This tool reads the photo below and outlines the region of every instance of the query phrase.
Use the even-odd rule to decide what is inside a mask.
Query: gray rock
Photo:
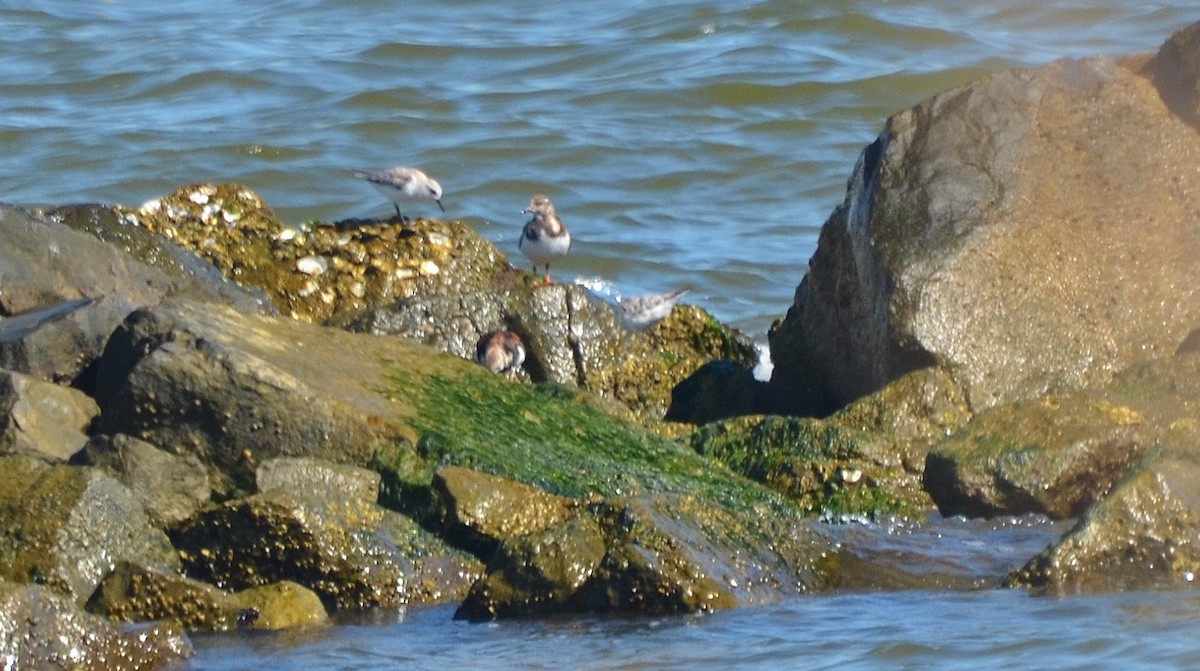
[[[0,315],[10,316],[0,322],[0,365],[52,381],[72,381],[81,375],[102,351],[109,335],[130,312],[139,307],[157,304],[165,295],[184,294],[228,303],[248,312],[270,312],[274,309],[259,295],[224,280],[165,239],[140,232],[147,256],[169,256],[177,260],[172,264],[148,265],[126,251],[49,217],[40,217],[12,206],[0,205],[0,291]],[[111,209],[93,206],[85,211],[94,231],[136,229],[120,222]]]
[[[75,389],[45,382],[36,378],[10,371],[0,370],[0,455],[29,455],[52,461],[66,461],[83,447],[88,439],[85,432],[99,413],[99,408],[93,399]]]
[[[889,119],[882,135],[859,157],[844,201],[830,217],[786,319],[771,334],[775,392],[794,401],[793,411],[828,412],[911,370],[936,363],[951,371],[975,411],[1056,390],[1102,383],[1131,363],[1171,352],[1200,321],[1200,285],[1182,280],[1200,273],[1200,237],[1193,194],[1200,191],[1200,149],[1195,128],[1168,103],[1197,86],[1195,62],[1200,58],[1194,27],[1169,43],[1158,56],[1060,61],[1036,70],[1012,70],[941,94]],[[1186,85],[1172,91],[1161,87],[1167,81]]]
[[[8,540],[0,545],[0,575],[14,581],[41,583],[70,596],[82,605],[88,599],[102,578],[122,559],[169,571],[178,571],[179,559],[165,535],[151,525],[140,505],[127,488],[98,469],[73,466],[49,466],[27,458],[7,457],[0,460],[0,464],[7,476],[0,485],[0,536]]]
[[[417,361],[435,352],[410,343],[353,334],[291,320],[244,315],[227,308],[171,299],[153,309],[137,310],[113,336],[99,365],[98,397],[103,411],[99,428],[102,432],[130,434],[183,455],[194,455],[209,467],[214,489],[226,495],[253,491],[258,464],[278,456],[314,456],[336,463],[367,465],[383,446],[406,445],[413,434],[403,423],[403,407],[383,394],[389,362]]]
[[[613,309],[581,287],[566,285],[553,285],[533,290],[515,287],[502,291],[485,291],[454,295],[422,295],[403,300],[393,306],[374,307],[344,324],[351,330],[383,335],[401,335],[424,343],[461,358],[474,360],[477,340],[484,334],[499,329],[512,330],[521,336],[528,350],[523,378],[587,386],[590,372],[609,365],[612,351],[628,334]]]
[[[305,491],[344,500],[351,500],[372,504],[377,502],[381,477],[377,472],[351,466],[339,465],[311,458],[278,458],[265,461],[258,469],[256,479],[259,492],[266,492],[277,488],[293,491]]]
[[[124,434],[92,436],[75,462],[102,468],[122,482],[141,503],[154,526],[165,529],[191,516],[211,499],[211,488],[205,465],[195,455],[177,455],[161,450],[146,442]]]
[[[73,669],[81,671],[146,671],[174,669],[193,653],[191,643],[177,623],[160,623],[152,626],[133,628],[117,625],[81,610],[70,599],[39,585],[17,585],[0,581],[0,655],[10,669]]]

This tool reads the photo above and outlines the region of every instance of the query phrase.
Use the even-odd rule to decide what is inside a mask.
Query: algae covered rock
[[[688,612],[767,602],[806,589],[819,589],[827,577],[812,569],[828,546],[794,505],[678,444],[646,432],[589,407],[508,382],[477,367],[475,384],[445,381],[406,391],[419,412],[414,422],[423,435],[418,447],[425,463],[449,463],[534,486],[550,494],[574,500],[574,505],[554,509],[579,511],[559,521],[560,515],[533,514],[523,534],[504,537],[489,560],[487,577],[476,584],[460,612],[470,619],[564,610],[582,612]],[[401,493],[398,501],[418,499],[421,487],[429,488],[434,473],[403,462],[385,477],[385,489]],[[599,527],[602,543],[596,543],[593,524]],[[562,557],[573,557],[577,567],[567,566]]]
[[[1200,568],[1200,464],[1194,447],[1200,435],[1196,425],[1184,429],[1191,444],[1185,452],[1170,450],[1148,456],[1105,497],[1085,513],[1075,528],[1006,579],[1008,586],[1027,586],[1054,593],[1098,590],[1102,591],[1193,587]]]
[[[928,447],[965,423],[971,416],[955,384],[943,370],[925,369],[906,375],[876,393],[859,400],[826,419],[767,416],[751,416],[711,423],[697,431],[690,440],[694,450],[721,461],[732,469],[795,500],[806,511],[836,518],[845,515],[879,516],[888,514],[917,515],[932,504],[922,485],[922,472]]]
[[[0,575],[10,580],[41,583],[70,596],[81,604],[86,601],[104,576],[122,559],[169,571],[179,570],[179,560],[165,535],[153,527],[135,497],[119,482],[97,469],[72,466],[49,466],[27,458],[9,457],[0,460],[6,476],[0,489]]]
[[[395,609],[406,605],[414,593],[423,602],[445,594],[461,593],[472,578],[472,561],[426,535],[407,519],[376,504],[378,476],[368,471],[309,460],[292,463],[267,462],[261,472],[264,491],[251,497],[229,501],[182,523],[170,533],[189,574],[224,589],[241,590],[282,581],[295,582],[316,592],[330,611],[376,608]],[[439,584],[437,572],[454,563],[459,573],[454,583]],[[412,587],[406,585],[411,576],[419,583]],[[348,482],[353,486],[342,489],[335,485]]]
[[[393,305],[374,307],[345,322],[345,328],[382,335],[404,335],[465,359],[474,359],[476,342],[484,333],[504,328],[520,334],[528,352],[521,377],[533,381],[575,385],[625,405],[639,418],[656,421],[663,418],[671,402],[672,389],[712,359],[725,359],[748,370],[757,362],[757,351],[748,338],[718,323],[710,314],[695,306],[679,305],[667,318],[645,331],[632,331],[623,324],[614,306],[582,287],[566,285],[532,287],[517,283],[496,289],[459,295],[419,295]]]
[[[1141,460],[1142,455],[1168,445],[1181,445],[1179,432],[1200,422],[1195,404],[1200,395],[1200,354],[1188,354],[1147,362],[1122,372],[1106,386],[988,410],[929,453],[924,482],[943,514],[990,516],[1036,512],[1059,518],[1077,517],[1108,494]]]
[[[83,671],[146,671],[174,669],[193,653],[192,645],[177,623],[166,622],[135,628],[119,626],[79,609],[71,599],[42,586],[30,584],[21,585],[0,581],[0,654],[11,669],[50,669],[67,668]]]

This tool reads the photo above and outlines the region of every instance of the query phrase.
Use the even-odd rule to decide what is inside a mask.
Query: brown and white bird
[[[401,201],[434,200],[444,214],[444,207],[441,202],[443,192],[440,184],[419,169],[408,167],[394,167],[381,170],[352,170],[354,176],[367,181],[394,204],[398,218],[404,221],[399,207]]]
[[[494,373],[503,374],[507,377],[513,377],[524,362],[526,353],[522,339],[515,333],[507,330],[498,330],[484,334],[478,341],[476,347],[476,361]]]
[[[618,299],[617,306],[617,311],[623,321],[629,328],[637,330],[647,328],[670,315],[675,305],[682,296],[691,290],[688,288],[681,288],[671,292],[650,294]]]
[[[570,233],[556,213],[555,209],[549,198],[543,195],[536,195],[531,200],[529,205],[522,213],[533,213],[533,218],[525,224],[519,244],[519,248],[526,257],[533,262],[533,273],[537,274],[538,266],[545,266],[545,284],[551,284],[549,269],[551,263],[566,256],[571,246],[571,238]]]

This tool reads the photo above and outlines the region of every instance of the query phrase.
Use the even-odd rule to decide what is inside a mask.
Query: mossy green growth
[[[793,500],[808,513],[825,517],[865,516],[871,518],[893,515],[916,516],[930,505],[914,474],[908,472],[899,460],[881,456],[880,442],[873,434],[848,428],[825,420],[768,416],[738,418],[706,425],[692,436],[692,446],[698,452],[719,460],[733,470],[759,482]]]
[[[775,515],[799,516],[799,510],[780,496],[695,453],[682,444],[651,434],[575,399],[568,400],[557,386],[530,389],[481,370],[449,378],[434,376],[418,389],[403,387],[400,372],[394,379],[397,385],[393,393],[404,396],[418,411],[412,423],[421,435],[417,450],[426,462],[421,469],[407,463],[406,472],[395,474],[396,485],[414,495],[429,484],[429,476],[440,465],[455,464],[530,484],[555,494],[580,499],[597,495],[605,497],[668,494],[692,496],[727,509]]]

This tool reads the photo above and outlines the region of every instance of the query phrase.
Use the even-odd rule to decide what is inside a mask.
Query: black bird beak
[[[435,199],[435,201],[439,206],[439,207],[444,214],[446,212],[445,211],[444,207],[441,202],[440,199]]]

